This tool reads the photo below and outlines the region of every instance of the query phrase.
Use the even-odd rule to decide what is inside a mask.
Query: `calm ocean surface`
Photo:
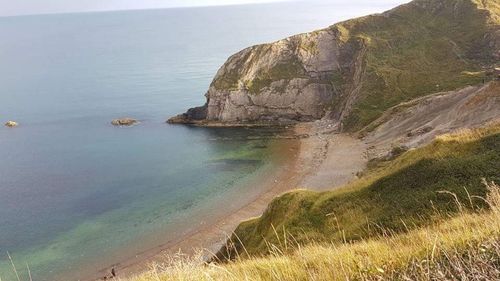
[[[367,3],[381,12],[394,5],[384,0],[374,1],[313,1],[241,6],[33,16],[0,18],[0,123],[15,119],[21,125],[16,129],[0,128],[0,279],[9,281],[14,279],[7,255],[9,250],[23,278],[28,263],[35,280],[75,280],[140,252],[167,242],[212,216],[220,215],[222,205],[228,208],[244,203],[261,192],[257,186],[244,185],[281,164],[284,158],[274,154],[272,147],[277,143],[266,138],[280,132],[276,130],[208,129],[166,125],[164,121],[168,117],[205,102],[203,95],[216,71],[229,55],[250,45],[276,40],[297,33],[313,30],[353,16],[368,14]],[[141,124],[128,128],[117,128],[110,125],[111,119],[126,116],[141,119]]]

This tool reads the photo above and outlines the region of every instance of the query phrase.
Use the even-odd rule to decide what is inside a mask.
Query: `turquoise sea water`
[[[203,95],[216,71],[229,55],[249,45],[276,40],[286,36],[327,26],[339,20],[367,13],[366,3],[353,4],[346,1],[309,1],[259,5],[34,16],[0,18],[0,121],[15,120],[21,124],[17,129],[0,128],[0,279],[9,281],[14,279],[7,255],[9,250],[21,274],[25,279],[27,263],[35,280],[77,280],[134,254],[165,243],[225,210],[243,204],[261,191],[259,187],[244,184],[279,166],[285,158],[274,154],[269,136],[282,133],[276,129],[208,129],[166,125],[164,121],[168,117],[205,102]],[[111,119],[126,116],[141,119],[141,124],[128,128],[117,128],[110,125]],[[375,10],[384,10],[392,4],[380,0]]]

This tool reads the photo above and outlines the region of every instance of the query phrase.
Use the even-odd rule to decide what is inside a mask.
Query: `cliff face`
[[[207,120],[242,121],[271,120],[289,119],[294,120],[311,120],[323,117],[331,106],[333,100],[338,93],[331,81],[333,73],[341,68],[340,47],[335,35],[331,30],[323,30],[317,32],[295,36],[270,44],[256,46],[246,49],[230,58],[227,62],[218,72],[206,95],[208,102]]]
[[[206,94],[207,104],[201,107],[192,109],[184,115],[186,121],[202,119],[212,121],[220,121],[233,123],[262,121],[288,121],[293,120],[304,121],[322,118],[330,109],[334,100],[340,93],[331,82],[333,76],[342,66],[341,47],[336,41],[335,31],[330,30],[322,30],[311,33],[298,35],[270,44],[259,45],[248,48],[230,57],[217,73]],[[344,61],[349,61],[351,56],[345,56],[350,58]]]
[[[496,0],[417,0],[384,13],[342,22],[325,29],[295,36],[272,43],[250,47],[230,57],[217,73],[206,94],[207,102],[203,107],[191,109],[186,113],[169,120],[173,122],[219,122],[230,123],[296,121],[307,121],[326,117],[341,123],[343,128],[351,130],[360,129],[380,116],[386,109],[404,101],[432,93],[460,88],[469,85],[477,84],[490,79],[486,73],[500,61],[500,2]]]

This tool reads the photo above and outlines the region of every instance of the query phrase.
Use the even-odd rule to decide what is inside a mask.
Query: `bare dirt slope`
[[[366,143],[380,151],[386,151],[393,147],[402,146],[413,148],[428,143],[433,140],[435,136],[464,128],[476,127],[500,120],[500,81],[493,81],[483,85],[471,86],[455,91],[439,93],[398,105],[390,109],[380,118],[362,132],[366,136],[364,139]]]
[[[391,108],[381,117],[361,132],[362,138],[357,138],[349,134],[337,134],[337,125],[328,120],[317,121],[307,124],[309,137],[302,141],[303,151],[307,151],[308,155],[302,155],[303,163],[307,163],[311,166],[298,187],[321,191],[341,186],[356,178],[356,174],[364,169],[368,159],[385,156],[395,147],[415,148],[431,142],[436,136],[465,128],[478,127],[491,122],[500,122],[500,81],[493,81],[483,85],[469,86],[459,90],[439,93],[407,102]],[[301,126],[307,125],[298,125],[299,131]]]

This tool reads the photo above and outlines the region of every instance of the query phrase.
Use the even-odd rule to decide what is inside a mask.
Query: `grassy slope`
[[[361,128],[377,118],[388,108],[403,101],[440,91],[451,90],[482,82],[483,76],[481,66],[490,65],[494,62],[492,50],[484,36],[500,25],[498,18],[500,11],[497,0],[480,1],[470,0],[444,0],[438,1],[418,0],[410,4],[401,6],[383,16],[370,16],[341,23],[337,26],[347,36],[346,40],[347,44],[361,44],[365,47],[364,64],[364,71],[360,82],[361,88],[351,113],[344,121],[346,128],[352,131]]]
[[[203,265],[195,260],[172,259],[168,264],[157,266],[150,271],[130,280],[137,281],[192,280],[443,280],[498,280],[500,275],[500,190],[498,186],[490,185],[488,199],[490,210],[477,213],[462,212],[457,216],[446,221],[411,231],[405,234],[380,236],[352,243],[313,244],[303,247],[296,247],[285,256],[276,250],[272,256],[240,260],[220,265],[214,264]]]
[[[486,191],[481,181],[483,177],[489,180],[500,181],[500,124],[486,129],[466,132],[453,136],[444,136],[425,147],[406,152],[394,160],[374,163],[365,176],[346,187],[332,191],[320,193],[302,190],[287,193],[275,199],[261,217],[244,222],[236,229],[234,239],[236,251],[223,249],[218,256],[235,256],[235,252],[244,253],[242,243],[250,255],[266,254],[269,249],[267,243],[280,244],[275,232],[282,233],[284,230],[302,244],[311,241],[333,242],[342,240],[349,241],[364,239],[380,234],[381,229],[400,232],[437,221],[459,211],[453,196],[439,191],[448,191],[456,194],[460,202],[468,202],[468,195],[484,196]],[[474,206],[482,206],[483,202],[477,199],[472,199]]]

